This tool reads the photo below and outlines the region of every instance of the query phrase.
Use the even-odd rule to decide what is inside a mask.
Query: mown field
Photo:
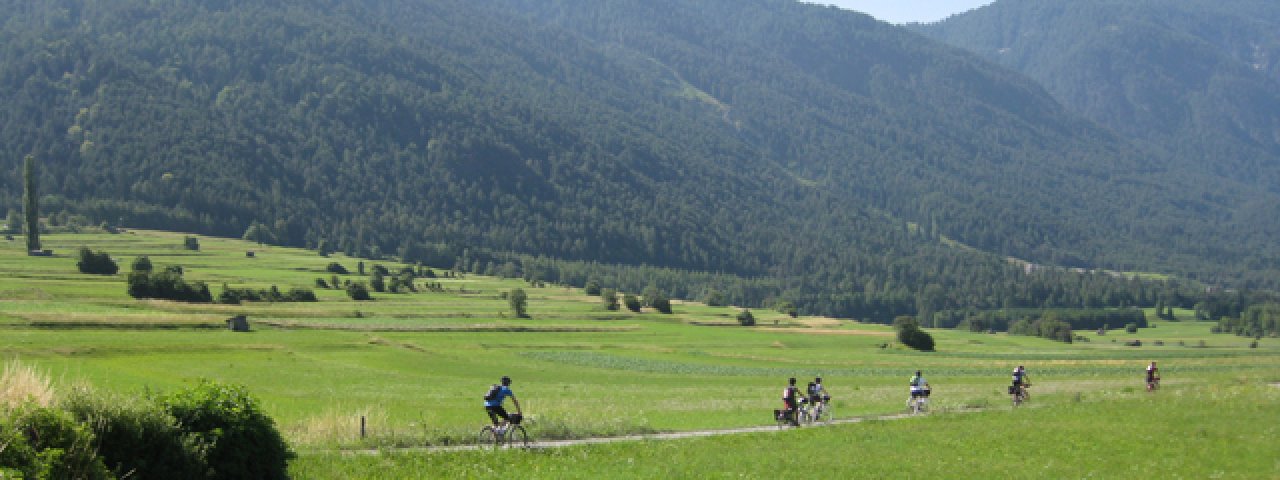
[[[1068,345],[1029,337],[932,330],[940,352],[919,354],[896,345],[890,328],[832,319],[788,317],[756,310],[759,327],[733,327],[737,309],[677,302],[674,314],[610,312],[577,289],[470,275],[436,279],[447,291],[376,295],[373,302],[353,302],[342,291],[315,289],[320,303],[201,305],[135,300],[125,295],[125,276],[135,256],[148,255],[157,268],[181,264],[188,280],[204,280],[217,296],[224,282],[234,287],[312,287],[334,260],[355,273],[357,260],[202,236],[198,253],[182,249],[182,234],[132,230],[123,234],[51,234],[43,239],[58,257],[27,258],[20,240],[0,245],[0,357],[38,366],[65,388],[80,385],[123,393],[165,391],[208,379],[245,385],[260,398],[300,455],[294,466],[300,478],[462,476],[600,476],[755,477],[812,464],[849,476],[1029,477],[1046,475],[1124,477],[1147,471],[1166,477],[1276,477],[1280,472],[1274,457],[1229,460],[1224,451],[1266,448],[1274,438],[1280,377],[1280,342],[1209,334],[1209,323],[1160,322],[1135,334],[1080,332],[1091,341]],[[546,439],[766,425],[787,377],[824,376],[840,417],[901,412],[908,379],[917,368],[934,384],[934,414],[926,418],[707,439],[621,444],[536,452],[333,454],[382,447],[416,447],[464,443],[486,419],[479,398],[500,375],[511,375],[535,437]],[[1032,408],[1010,411],[1004,389],[1010,369],[1025,363],[1034,381]],[[110,253],[122,266],[116,276],[82,275],[75,270],[75,252],[81,245]],[[530,319],[514,319],[501,294],[518,287],[528,292]],[[1165,388],[1153,395],[1142,391],[1142,368],[1151,360],[1160,361]],[[219,327],[232,314],[247,314],[254,331],[236,334]],[[358,434],[362,415],[368,423],[366,439]],[[1143,339],[1143,347],[1123,346],[1130,339]]]

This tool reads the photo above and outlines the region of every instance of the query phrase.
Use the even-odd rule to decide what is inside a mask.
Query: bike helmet
[[[508,376],[503,376],[501,379],[501,384],[504,386],[508,386],[510,385],[512,381],[510,377]]]

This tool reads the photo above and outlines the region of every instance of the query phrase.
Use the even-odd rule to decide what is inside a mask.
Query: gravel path
[[[531,441],[530,447],[536,449],[560,448],[572,446],[660,440],[672,440],[777,431],[782,431],[775,425],[727,429],[705,430],[606,437],[560,440]],[[448,446],[390,449],[344,450],[343,453],[356,455],[365,454],[376,454],[384,452],[441,452],[477,450],[485,447],[475,445]],[[830,425],[841,425],[854,424],[872,420],[896,420],[913,417],[908,413],[862,416],[834,420]],[[963,413],[981,411],[981,409],[958,409],[950,412]],[[799,428],[821,428],[827,425],[807,425]]]

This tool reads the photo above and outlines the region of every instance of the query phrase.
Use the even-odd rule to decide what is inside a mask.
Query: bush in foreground
[[[281,436],[273,420],[262,411],[257,402],[243,387],[225,385],[206,381],[195,387],[162,397],[162,403],[184,431],[195,434],[208,449],[207,460],[212,479],[287,479],[287,462],[294,456]]]
[[[76,390],[64,402],[64,406],[79,422],[92,426],[97,439],[98,453],[106,467],[119,478],[204,478],[207,474],[208,468],[205,457],[205,447],[196,435],[182,431],[175,419],[158,404],[144,400],[111,396],[94,395],[85,390]]]

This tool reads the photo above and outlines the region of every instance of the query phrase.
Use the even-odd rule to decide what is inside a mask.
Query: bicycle
[[[799,427],[801,422],[800,412],[804,410],[799,404],[796,409],[777,409],[773,410],[775,420],[779,429],[783,429],[789,427]]]
[[[1148,380],[1147,385],[1147,391],[1150,392],[1157,390],[1159,387],[1160,377],[1155,377]]]
[[[817,404],[813,407],[813,412],[811,416],[813,423],[828,424],[832,423],[833,419],[833,411],[830,402],[830,396],[823,396],[821,403]]]
[[[1009,392],[1011,396],[1013,405],[1016,407],[1029,400],[1030,397],[1027,389],[1031,384],[1023,384],[1021,387],[1012,385],[1009,388]]]
[[[482,428],[477,437],[476,444],[483,448],[517,448],[526,449],[530,448],[529,436],[525,428],[521,424],[523,415],[515,414],[510,416],[508,424],[501,426],[488,425]]]
[[[924,390],[919,390],[920,394],[916,396],[916,392],[912,392],[912,397],[908,400],[907,405],[909,412],[913,414],[918,414],[927,412],[928,404],[928,397],[932,389],[926,389]]]

